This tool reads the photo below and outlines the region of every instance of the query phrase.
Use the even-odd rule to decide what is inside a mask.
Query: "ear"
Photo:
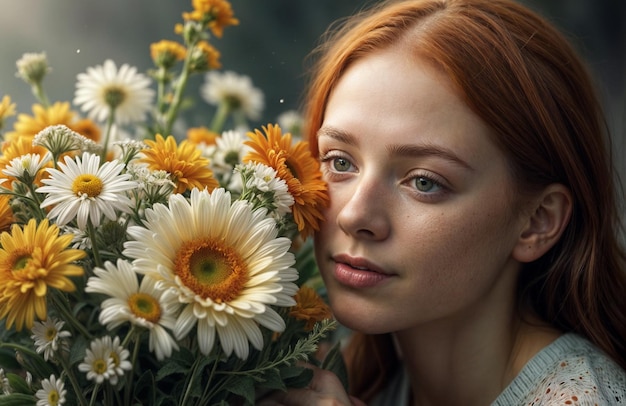
[[[546,187],[533,202],[527,221],[512,252],[514,258],[523,263],[531,262],[538,259],[558,242],[570,219],[573,205],[571,193],[564,185],[555,183]]]

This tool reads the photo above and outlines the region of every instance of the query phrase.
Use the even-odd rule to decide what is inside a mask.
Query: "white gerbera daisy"
[[[56,223],[61,226],[66,224],[76,218],[78,227],[84,230],[89,220],[93,226],[99,226],[102,214],[112,221],[117,219],[116,211],[129,212],[132,202],[126,195],[127,191],[136,187],[136,183],[128,180],[131,175],[119,173],[124,169],[124,165],[116,160],[106,162],[100,167],[100,156],[88,153],[84,153],[81,160],[80,156],[73,159],[69,156],[65,156],[65,164],[58,162],[60,170],[49,168],[50,178],[41,180],[46,185],[38,188],[37,192],[49,194],[41,204],[42,208],[50,206],[54,206],[47,216],[52,219],[56,218]]]
[[[122,65],[118,70],[113,60],[106,60],[103,65],[88,68],[86,73],[78,74],[74,103],[81,106],[81,110],[88,113],[90,118],[100,121],[105,121],[113,112],[116,124],[124,124],[143,120],[147,111],[151,108],[154,92],[150,87],[151,81],[146,75],[137,72],[136,68],[126,64]]]
[[[207,103],[218,106],[223,103],[227,103],[229,110],[235,112],[239,111],[244,113],[246,117],[252,120],[258,120],[264,107],[264,96],[261,90],[253,86],[251,78],[245,75],[240,75],[231,71],[220,72],[212,71],[205,75],[205,82],[201,88],[201,95]]]
[[[241,200],[231,202],[231,195],[221,187],[211,192],[193,189],[189,200],[179,194],[170,196],[169,206],[159,204],[146,211],[146,227],[134,226],[127,230],[133,240],[126,242],[124,254],[135,259],[133,265],[138,272],[154,277],[166,291],[165,298],[183,308],[173,329],[177,339],[185,338],[196,324],[199,349],[206,355],[214,348],[217,333],[222,348],[227,356],[234,352],[240,359],[247,359],[249,352],[249,341],[257,350],[263,347],[263,339],[259,325],[279,333],[285,329],[284,319],[269,306],[294,306],[298,274],[292,266],[296,260],[289,251],[291,240],[277,237],[276,221],[267,215],[264,209],[253,210],[249,203]]]
[[[178,345],[166,328],[172,329],[176,323],[175,315],[169,308],[165,307],[162,298],[163,291],[157,288],[155,279],[144,275],[140,286],[135,272],[128,261],[117,259],[117,267],[111,262],[105,263],[105,269],[98,268],[94,270],[95,276],[89,278],[85,291],[104,294],[111,297],[102,301],[99,321],[111,330],[126,322],[143,327],[149,330],[149,349],[156,354],[157,359],[162,360],[171,355],[173,349],[178,350]]]
[[[62,330],[65,322],[50,318],[42,322],[35,322],[34,327],[33,325],[31,338],[35,341],[36,351],[38,353],[43,353],[45,362],[53,357],[57,352],[61,348],[68,351],[69,345],[63,340],[71,336],[70,332]]]
[[[94,381],[99,384],[103,383],[105,380],[109,380],[113,384],[117,383],[116,362],[111,356],[113,349],[113,344],[109,335],[101,338],[97,338],[91,341],[90,348],[86,349],[86,354],[83,362],[78,367],[79,371],[87,373],[87,379]]]
[[[38,400],[37,401],[36,406],[56,406],[63,405],[66,400],[65,396],[67,392],[64,387],[64,383],[61,379],[57,380],[57,378],[52,374],[49,379],[43,379],[41,382],[42,388],[37,391],[35,395]]]

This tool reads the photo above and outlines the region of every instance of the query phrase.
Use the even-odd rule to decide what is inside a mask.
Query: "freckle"
[[[572,396],[572,400],[574,401],[578,401],[578,400],[577,396],[573,395],[575,396]]]

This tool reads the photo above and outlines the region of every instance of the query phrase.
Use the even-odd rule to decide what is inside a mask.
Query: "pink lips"
[[[338,255],[333,258],[335,265],[333,272],[335,279],[341,284],[349,287],[358,288],[374,287],[393,276],[386,273],[380,268],[364,259],[352,257],[345,255]]]

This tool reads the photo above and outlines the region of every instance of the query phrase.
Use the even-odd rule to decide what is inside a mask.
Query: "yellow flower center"
[[[93,370],[96,374],[101,375],[107,372],[108,366],[108,365],[107,361],[101,358],[94,360],[92,366]]]
[[[120,363],[120,358],[117,352],[115,351],[111,351],[109,355],[112,360],[113,360],[113,364],[115,367],[119,367]]]
[[[238,297],[248,279],[248,275],[246,263],[233,248],[213,239],[202,239],[187,242],[183,244],[177,254],[175,261],[175,272],[180,278],[184,285],[203,298],[209,298],[217,303],[228,302]]]
[[[48,394],[48,404],[54,406],[58,405],[58,403],[60,398],[59,394],[57,390],[51,390]]]
[[[150,322],[156,323],[160,320],[161,310],[159,303],[155,298],[150,295],[143,293],[134,293],[129,297],[128,302],[130,309],[133,314]]]
[[[104,91],[104,97],[105,101],[109,107],[113,110],[123,103],[127,96],[125,89],[120,87],[114,86],[109,86]]]
[[[101,179],[96,176],[92,174],[81,174],[73,181],[72,186],[72,190],[76,195],[81,196],[86,194],[89,197],[95,197],[99,195],[102,191],[103,187],[103,183]]]
[[[47,328],[44,334],[46,341],[50,342],[54,340],[57,335],[57,329],[53,327],[48,327],[50,328]]]

